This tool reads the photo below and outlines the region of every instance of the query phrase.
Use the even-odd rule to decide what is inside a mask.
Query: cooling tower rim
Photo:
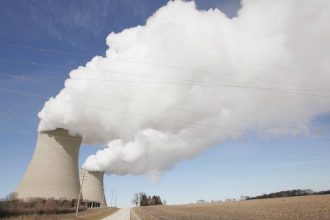
[[[94,173],[100,173],[105,174],[105,171],[94,170],[90,170],[83,168],[85,171],[91,174]]]
[[[55,128],[57,129],[49,130],[40,131],[39,134],[45,134],[58,137],[71,138],[78,139],[82,139],[81,135],[71,135],[69,131],[69,130],[62,128]]]

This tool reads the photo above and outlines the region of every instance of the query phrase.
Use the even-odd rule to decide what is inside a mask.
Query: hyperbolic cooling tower
[[[34,154],[27,170],[16,192],[18,197],[24,199],[36,197],[61,199],[59,198],[72,199],[77,199],[80,189],[78,169],[78,158],[81,141],[81,137],[69,135],[67,130],[61,129],[55,129],[57,130],[43,132],[39,133],[37,142]]]
[[[107,206],[105,198],[104,191],[103,180],[104,172],[98,171],[89,171],[85,170],[83,178],[82,189],[82,193],[84,201],[87,202],[87,206],[90,207],[105,207]]]

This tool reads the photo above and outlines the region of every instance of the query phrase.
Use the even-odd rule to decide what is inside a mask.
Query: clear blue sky
[[[82,0],[60,1],[38,0],[1,0],[0,5],[0,132],[0,198],[14,191],[30,161],[35,145],[38,122],[37,114],[48,97],[56,95],[63,87],[63,83],[68,74],[69,70],[85,63],[96,55],[103,55],[106,49],[105,38],[111,32],[118,32],[126,28],[144,24],[147,18],[157,9],[168,2],[159,0],[100,0],[96,1]],[[304,138],[283,138],[261,139],[248,135],[241,139],[211,148],[195,159],[179,163],[174,170],[168,172],[157,182],[151,182],[143,176],[105,176],[106,197],[110,205],[111,190],[118,192],[118,206],[129,206],[133,193],[143,191],[149,194],[158,194],[170,204],[187,203],[194,202],[199,199],[214,200],[237,198],[241,195],[254,195],[295,188],[310,188],[316,190],[330,189],[330,150],[329,141]],[[239,1],[229,0],[201,0],[196,2],[200,9],[218,8],[231,17],[235,15],[240,6]],[[330,139],[330,114],[314,119],[312,126],[323,131],[320,137]],[[19,45],[84,54],[87,56],[49,53],[26,48],[12,46]],[[80,166],[89,155],[97,151],[96,147],[83,146],[80,155]],[[13,61],[22,61],[71,67],[67,68],[23,64]],[[28,80],[29,75],[41,80],[36,81]],[[43,80],[42,77],[54,77],[54,80]],[[28,95],[29,91],[40,96]]]

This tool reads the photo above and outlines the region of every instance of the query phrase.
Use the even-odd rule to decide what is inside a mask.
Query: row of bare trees
[[[25,200],[18,199],[16,193],[12,193],[4,198],[0,199],[0,219],[3,218],[12,216],[27,215],[55,214],[58,213],[70,213],[75,212],[76,208],[77,201],[75,199],[71,200],[63,199],[59,199],[47,198],[49,199],[41,198],[32,198]],[[81,205],[79,210],[84,210],[87,208],[85,205]]]

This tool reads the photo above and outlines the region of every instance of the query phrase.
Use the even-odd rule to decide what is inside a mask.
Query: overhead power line
[[[42,52],[46,52],[59,54],[66,55],[73,55],[75,56],[90,57],[95,55],[89,55],[81,53],[65,51],[56,50],[41,48],[27,46],[21,45],[8,44],[0,43],[0,47],[4,47],[19,48],[32,50]]]
[[[7,89],[5,90],[0,88],[0,90],[1,90],[22,95],[27,95],[37,97],[45,98],[49,98],[48,96],[32,93],[21,91]],[[252,122],[255,123],[260,124],[260,123],[264,124],[268,124],[268,125],[277,127],[288,128],[290,129],[295,128],[293,125],[286,125],[263,122],[250,120],[249,120],[241,118],[239,120]],[[204,112],[192,110],[180,107],[173,107],[175,108],[171,108],[171,110],[175,109],[179,112],[189,113],[198,114],[200,115],[207,114],[207,112]],[[159,107],[164,105],[160,104],[143,100],[139,100],[128,98],[125,100],[129,101],[141,103],[149,105],[155,107]],[[93,92],[94,93],[99,94],[108,98],[113,99],[111,100],[123,101],[123,97],[110,96],[103,93],[99,93]],[[97,123],[86,123],[85,126],[98,125]],[[75,93],[79,96],[80,94],[73,88],[68,87],[68,89],[72,89],[74,93]],[[82,126],[85,124],[81,123],[78,125]],[[18,118],[21,119],[25,119],[23,118]],[[304,116],[307,117],[309,116]]]
[[[194,68],[183,67],[166,64],[152,63],[144,61],[131,59],[132,58],[123,57],[119,57],[115,58],[109,57],[109,59],[121,62],[126,62],[137,63],[141,64],[157,66],[169,68],[174,68],[183,70],[187,70],[197,72],[203,72],[209,74],[224,75],[222,76],[229,77],[236,77],[231,74],[215,72],[203,70],[194,69]],[[14,47],[35,50],[41,52],[45,52],[61,54],[84,56],[91,56],[83,53],[55,50],[47,49],[21,45],[7,44],[2,43],[4,44],[0,44],[0,46],[7,47]],[[248,80],[251,80],[272,83],[279,83],[289,85],[294,85],[291,83],[283,82],[271,80],[248,76],[240,76],[240,78],[244,78]],[[292,71],[304,73],[304,74],[309,73],[308,75],[315,77],[315,73],[313,73],[306,71],[293,68],[280,67],[274,66],[270,66],[268,65],[270,68],[278,68]],[[170,52],[171,51],[176,52],[176,53],[181,51],[177,50],[174,50],[162,48],[156,48],[150,47],[151,49]],[[48,64],[43,64],[30,62],[30,64],[35,65],[44,66]],[[330,77],[327,75],[322,74],[322,75],[318,77]],[[264,64],[258,64],[254,63],[254,65],[257,65],[268,66]],[[180,52],[182,53],[187,53],[189,52],[182,51]],[[59,68],[61,66],[55,65]],[[306,87],[309,85],[303,85]],[[206,56],[202,56],[203,58]],[[244,61],[242,62],[246,62],[248,61]]]
[[[94,91],[91,93],[99,94],[113,100],[122,101],[123,101],[124,98],[126,101],[142,103],[143,104],[151,105],[154,107],[156,106],[161,107],[165,105],[159,104],[160,103],[149,102],[145,100],[135,100],[137,99],[119,97],[107,95],[104,93],[99,93]],[[36,97],[47,98],[47,99],[50,97],[43,95],[22,91],[7,89],[1,89],[0,87],[0,91],[1,90],[22,95],[27,95]],[[178,112],[183,112],[187,113],[200,114],[200,115],[207,114],[207,112],[204,112],[192,110],[180,107],[175,107],[171,109],[177,109]],[[293,128],[293,126],[291,125],[285,125],[269,123],[265,123],[273,126],[280,127]],[[239,120],[246,121],[257,123],[264,123],[266,122],[254,121],[241,118]],[[79,93],[73,90],[75,90],[75,89],[70,87],[66,87],[79,95]],[[91,123],[90,123],[89,123],[85,125],[90,127]],[[25,117],[20,119],[25,119],[26,121]],[[84,125],[81,122],[80,125]],[[0,115],[1,117],[1,113],[0,111]]]
[[[227,57],[223,57],[215,55],[210,56],[209,54],[201,53],[199,52],[197,53],[193,51],[181,50],[166,48],[156,47],[145,45],[140,46],[143,48],[147,48],[151,50],[165,52],[174,53],[178,53],[196,56],[204,58],[206,57],[214,59],[219,59],[227,61],[232,61],[249,64],[250,65],[260,66],[270,68],[280,69],[293,72],[298,72],[306,74],[311,74],[315,75],[315,73],[310,71],[303,70],[302,68],[296,68],[279,65],[264,64],[252,62],[247,60],[238,59]],[[73,52],[57,50],[50,49],[30,46],[13,44],[4,43],[0,43],[0,47],[4,47],[19,48],[33,50],[41,52],[53,53],[79,56],[88,57],[92,56],[92,55],[80,52]],[[121,45],[128,45],[130,44],[118,43]],[[322,74],[320,74],[324,76],[326,75]]]
[[[15,73],[1,72],[0,70],[0,75],[3,75],[12,77],[16,77],[21,80],[28,80],[38,82],[43,82],[40,80],[64,80],[68,79],[86,81],[95,81],[103,83],[112,82],[135,83],[147,84],[176,85],[183,85],[192,86],[192,85],[208,87],[218,87],[216,86],[225,87],[239,88],[256,89],[275,90],[293,92],[330,92],[330,90],[313,88],[313,89],[288,88],[264,87],[253,86],[241,85],[235,85],[219,83],[216,81],[211,82],[185,79],[173,77],[163,76],[150,75],[148,74],[132,73],[113,71],[105,71],[110,73],[128,75],[133,75],[152,78],[168,80],[177,80],[175,81],[152,81],[130,80],[109,79],[95,78],[80,78],[72,77],[68,78],[56,77],[41,77],[43,76],[35,77],[31,77],[21,76]],[[103,70],[97,70],[91,69],[93,71],[106,72]],[[86,71],[85,68],[81,70]]]
[[[258,87],[254,86],[234,85],[229,85],[217,83],[206,82],[190,80],[182,79],[167,77],[163,77],[151,75],[132,73],[127,73],[119,72],[104,70],[93,69],[88,67],[85,69],[80,69],[83,71],[110,72],[108,73],[135,75],[149,77],[167,79],[172,79],[179,80],[179,82],[157,82],[143,81],[121,80],[98,79],[78,78],[73,77],[69,79],[80,80],[100,81],[107,82],[118,82],[133,83],[156,84],[165,84],[172,85],[176,84],[185,85],[195,85],[211,87],[217,86],[231,88],[253,89],[271,91],[280,93],[293,94],[311,96],[329,98],[330,96],[328,96],[317,94],[303,93],[299,93],[299,91],[308,92],[323,92],[322,89],[318,88],[310,87],[315,90],[311,90],[291,89],[276,88]],[[53,65],[47,64],[37,63],[22,61],[16,61],[0,60],[0,62],[4,62],[19,63],[32,65],[43,66],[53,67],[66,68],[71,68],[71,67],[60,65]],[[55,76],[50,78],[55,79]],[[324,91],[325,93],[329,91]]]
[[[210,128],[215,129],[229,130],[236,131],[244,133],[249,133],[259,135],[261,134],[273,136],[278,136],[288,138],[295,138],[316,140],[325,141],[330,141],[330,139],[311,137],[299,137],[291,135],[284,135],[276,133],[268,132],[257,132],[249,130],[246,130],[238,128],[227,127],[208,124],[194,123],[188,121],[172,119],[172,118],[161,117],[161,118],[153,116],[153,115],[142,113],[136,113],[138,112],[133,113],[125,112],[121,110],[115,110],[114,108],[110,108],[103,106],[92,105],[90,104],[78,102],[73,102],[75,101],[65,99],[65,101],[74,105],[80,105],[88,107],[95,109],[96,108],[99,110],[103,109],[104,110],[114,112],[120,114],[125,114],[125,115],[129,114],[133,116],[142,117],[155,118],[155,121],[162,121],[180,124],[192,125],[193,126]],[[19,94],[33,95],[42,97],[42,95],[34,94],[33,93],[19,92]],[[3,89],[1,88],[0,88],[1,91]],[[11,90],[6,90],[9,91]]]
[[[135,75],[137,76],[163,79],[178,80],[176,81],[149,81],[123,80],[113,79],[91,78],[78,78],[72,77],[68,78],[56,77],[45,77],[41,76],[35,77],[25,76],[24,74],[12,73],[0,71],[0,75],[7,76],[12,78],[16,78],[20,80],[24,80],[36,82],[40,83],[51,80],[59,80],[63,81],[67,79],[86,81],[95,81],[104,83],[111,82],[135,83],[148,84],[174,85],[185,85],[190,86],[195,85],[199,86],[212,87],[220,86],[224,87],[249,88],[259,89],[276,90],[284,91],[301,92],[299,91],[308,92],[330,92],[330,90],[318,88],[311,87],[311,89],[289,88],[260,87],[256,87],[241,85],[229,85],[221,83],[217,83],[217,81],[210,82],[204,81],[192,80],[172,77],[162,76],[158,76],[146,74],[132,73],[113,71],[107,71],[107,72],[116,74],[131,75]],[[94,71],[103,71],[101,70],[91,70]]]

